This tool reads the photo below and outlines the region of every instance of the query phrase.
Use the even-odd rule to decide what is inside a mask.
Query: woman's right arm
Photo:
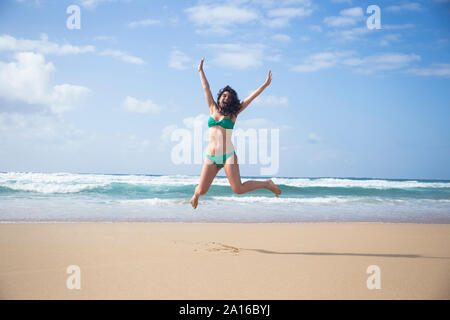
[[[200,75],[201,80],[204,91],[207,104],[210,109],[214,106],[215,106],[215,103],[212,96],[210,89],[209,84],[207,80],[203,70],[203,66],[204,58],[202,58],[198,68]]]
[[[269,70],[266,81],[265,81],[263,85],[261,85],[258,89],[251,93],[251,95],[242,101],[240,110],[239,110],[238,114],[244,110],[256,97],[264,91],[267,86],[271,83],[272,75],[271,71]]]

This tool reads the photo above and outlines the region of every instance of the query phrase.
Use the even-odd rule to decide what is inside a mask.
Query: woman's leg
[[[226,160],[224,165],[224,169],[229,181],[230,185],[232,189],[235,193],[240,194],[246,193],[255,190],[264,188],[269,190],[273,192],[277,197],[281,194],[281,190],[275,184],[271,179],[264,181],[260,181],[250,180],[243,183],[241,181],[238,160],[236,155],[232,155],[234,156]]]
[[[196,187],[195,192],[193,196],[190,201],[191,204],[194,209],[197,207],[199,197],[207,192],[215,177],[220,169],[217,165],[213,164],[209,159],[205,159],[202,169],[199,185]]]

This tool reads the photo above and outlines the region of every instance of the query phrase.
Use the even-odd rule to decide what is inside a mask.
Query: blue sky
[[[450,110],[450,1],[440,0],[406,1],[304,0],[169,1],[117,0],[83,0],[61,1],[39,0],[7,0],[0,3],[0,171],[178,174],[200,175],[201,164],[174,164],[170,155],[177,142],[170,141],[171,133],[180,128],[191,129],[195,120],[203,121],[205,131],[208,113],[197,69],[198,62],[205,56],[205,71],[214,97],[228,83],[244,98],[263,83],[270,68],[273,74],[272,84],[238,118],[235,129],[279,129],[279,168],[275,176],[415,178],[450,179]],[[381,8],[381,29],[367,29],[366,21],[371,14],[365,11],[370,4]],[[67,29],[66,22],[70,15],[65,12],[71,4],[80,7],[80,29]],[[240,168],[243,176],[260,175],[262,164],[243,163]]]

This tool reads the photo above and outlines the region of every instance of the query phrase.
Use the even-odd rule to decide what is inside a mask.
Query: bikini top
[[[219,121],[215,121],[210,115],[210,117],[208,120],[208,127],[212,127],[213,126],[218,125],[226,129],[233,129],[234,125],[234,123],[231,119],[227,118],[225,118]]]

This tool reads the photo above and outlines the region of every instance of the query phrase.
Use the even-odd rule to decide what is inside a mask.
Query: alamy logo
[[[381,29],[381,10],[379,6],[375,5],[370,5],[367,9],[367,13],[372,15],[367,19],[366,24],[368,29],[370,30],[377,29]]]
[[[81,29],[81,11],[79,6],[77,5],[71,5],[67,8],[66,13],[68,14],[72,14],[67,18],[66,23],[67,28],[71,30],[76,29]]]
[[[367,288],[370,290],[377,289],[381,289],[381,271],[378,265],[371,265],[367,267],[366,273],[371,274],[368,278],[366,282]]]
[[[69,290],[71,290],[75,289],[80,290],[81,288],[81,271],[79,266],[75,265],[71,265],[67,267],[66,273],[71,275],[67,278],[66,285]]]
[[[225,135],[233,135],[230,137],[221,137],[221,131],[216,132],[216,137],[217,141],[232,141],[237,155],[239,164],[259,164],[263,166],[260,170],[260,175],[274,175],[278,173],[279,167],[279,128],[270,129],[262,128],[257,129],[253,128],[246,129],[248,130],[237,129],[232,133],[226,129]],[[172,131],[171,136],[171,141],[178,143],[171,149],[171,162],[177,165],[182,164],[202,164],[205,157],[205,151],[203,147],[203,143],[209,141],[208,131],[204,131],[202,125],[201,121],[194,121],[193,130],[182,128],[178,128]],[[216,154],[224,154],[229,148],[225,150],[216,150]]]

